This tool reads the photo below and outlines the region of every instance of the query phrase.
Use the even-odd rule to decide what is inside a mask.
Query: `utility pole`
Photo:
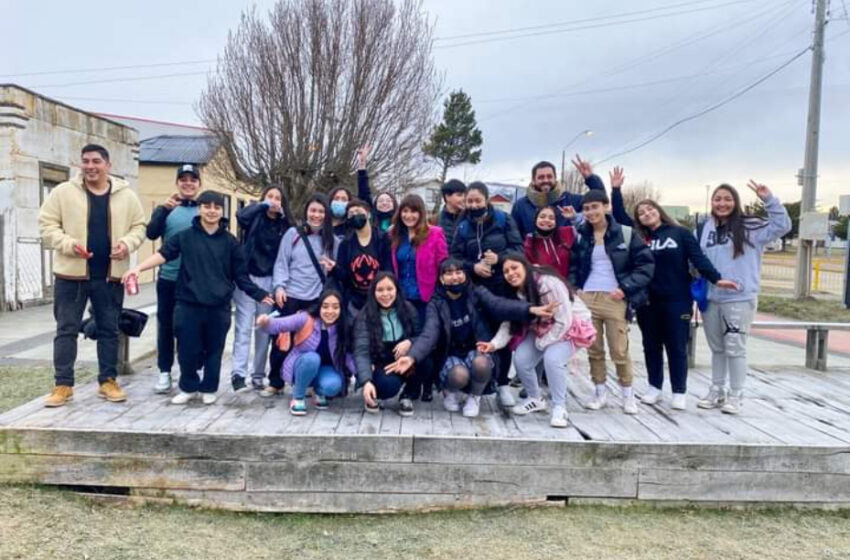
[[[824,34],[827,0],[816,0],[814,37],[812,48],[812,59],[807,126],[804,166],[801,173],[802,191],[800,215],[802,220],[805,213],[814,211],[816,198],[818,153],[822,89],[822,79],[824,56]],[[802,299],[811,295],[811,277],[813,241],[800,239],[797,256],[795,284],[795,298]]]

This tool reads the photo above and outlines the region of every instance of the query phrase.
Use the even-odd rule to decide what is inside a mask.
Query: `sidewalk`
[[[12,312],[0,313],[0,365],[52,365],[53,339],[55,335],[55,324],[52,305],[43,305]],[[130,339],[130,358],[132,363],[156,352],[156,292],[154,283],[140,285],[140,293],[135,296],[125,296],[124,307],[139,310],[149,315],[148,323],[141,337]],[[97,366],[95,342],[80,337],[78,347],[78,363]]]
[[[52,306],[45,305],[14,312],[0,313],[0,365],[52,365],[52,347],[55,330]],[[748,343],[749,363],[756,366],[803,366],[805,362],[805,331],[771,331],[755,330]],[[154,356],[156,349],[156,304],[155,283],[141,285],[139,295],[125,298],[125,307],[141,310],[149,315],[148,323],[142,336],[130,340],[130,358],[132,363]],[[829,334],[829,368],[850,368],[850,332],[836,331]],[[79,338],[78,363],[96,367],[96,342]],[[703,331],[699,328],[696,359],[698,366],[709,366],[711,362],[710,352]],[[640,330],[634,323],[629,334],[632,360],[642,361],[643,355]],[[229,374],[233,329],[228,334],[222,368],[223,375]],[[757,313],[757,320],[783,320],[772,315]]]

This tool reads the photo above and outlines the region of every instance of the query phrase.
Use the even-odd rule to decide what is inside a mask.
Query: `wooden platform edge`
[[[359,512],[412,511],[427,508],[482,507],[544,502],[548,500],[603,499],[665,501],[684,501],[688,503],[850,504],[850,447],[782,446],[761,444],[711,445],[659,443],[625,443],[412,436],[306,436],[302,435],[248,436],[11,428],[0,428],[0,482],[123,488],[134,496],[155,498],[193,505],[257,511]]]

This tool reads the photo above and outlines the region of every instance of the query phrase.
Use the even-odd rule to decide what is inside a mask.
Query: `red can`
[[[134,275],[130,275],[127,279],[125,283],[125,287],[127,295],[133,296],[138,294],[139,292],[138,278]]]

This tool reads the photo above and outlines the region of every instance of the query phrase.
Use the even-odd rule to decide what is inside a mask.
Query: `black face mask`
[[[473,209],[466,208],[466,214],[473,219],[479,219],[485,215],[487,211],[486,207],[481,208]]]
[[[553,228],[548,230],[541,229],[539,226],[535,226],[537,234],[542,237],[551,237],[554,233],[556,229],[557,228]]]
[[[392,210],[384,212],[380,211],[376,211],[376,216],[380,221],[391,219],[394,214],[394,210]]]
[[[367,216],[363,214],[354,214],[356,215],[349,216],[346,221],[346,226],[353,229],[360,230],[366,225],[367,221]]]
[[[465,293],[467,288],[468,283],[464,282],[465,283],[454,285],[444,285],[445,290],[449,293],[453,295],[461,295]]]

